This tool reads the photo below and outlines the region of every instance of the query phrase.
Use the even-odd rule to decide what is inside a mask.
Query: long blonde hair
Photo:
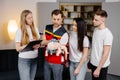
[[[27,34],[27,30],[25,26],[26,24],[26,16],[31,13],[33,13],[29,10],[25,10],[21,13],[20,26],[22,32],[22,36],[21,45],[24,45],[29,43],[30,42],[28,32]],[[33,21],[31,26],[30,24],[31,32],[32,30],[33,39],[37,40],[38,38],[36,31],[35,30],[34,23]]]

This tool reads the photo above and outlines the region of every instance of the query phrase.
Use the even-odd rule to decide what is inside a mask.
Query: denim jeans
[[[87,61],[83,64],[78,75],[76,77],[74,74],[75,69],[76,69],[79,63],[80,62],[74,62],[70,61],[70,79],[73,80],[84,80],[87,68]]]
[[[21,58],[19,56],[18,63],[18,68],[19,72],[20,80],[34,80],[36,72],[37,66],[37,58],[33,59],[29,59]]]
[[[59,64],[53,64],[46,61],[45,60],[44,67],[44,80],[51,80],[51,72],[52,70],[54,80],[62,80],[62,75],[63,69],[63,65]]]

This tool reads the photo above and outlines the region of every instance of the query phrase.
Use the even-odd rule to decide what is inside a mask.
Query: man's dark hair
[[[107,12],[104,10],[100,10],[96,11],[95,15],[98,15],[102,17],[106,17],[107,19],[108,15]]]
[[[61,14],[61,17],[64,17],[63,12],[61,10],[57,9],[55,9],[54,11],[53,9],[51,16],[53,16],[53,14],[56,15]]]

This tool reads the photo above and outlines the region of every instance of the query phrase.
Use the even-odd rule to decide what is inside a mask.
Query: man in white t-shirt
[[[98,11],[95,13],[93,23],[95,27],[96,25],[96,27],[93,34],[92,43],[91,59],[90,63],[91,63],[92,76],[92,80],[106,80],[107,76],[107,74],[108,66],[110,65],[110,61],[111,49],[113,40],[113,36],[111,32],[105,25],[105,21],[107,17],[108,16],[106,11],[102,10]]]

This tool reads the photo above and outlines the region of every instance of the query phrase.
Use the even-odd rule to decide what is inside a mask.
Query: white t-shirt
[[[78,49],[78,47],[77,34],[75,32],[71,32],[70,34],[69,45],[70,56],[69,57],[70,61],[75,62],[80,62],[80,60],[82,56],[82,51],[81,53]],[[89,47],[89,40],[87,36],[85,36],[84,39],[83,43],[83,47]]]
[[[38,57],[38,50],[33,50],[33,51],[19,52],[19,57],[24,58],[34,58]],[[14,41],[18,42],[21,42],[22,36],[22,34],[21,29],[18,29],[16,33],[16,40]],[[29,34],[30,41],[34,40],[33,39],[32,33],[30,28],[27,28],[28,36]],[[39,32],[36,26],[35,28],[36,32],[39,38],[40,38]]]
[[[100,62],[103,52],[103,46],[106,45],[112,45],[113,40],[113,36],[109,29],[107,28],[101,30],[97,28],[95,28],[93,35],[92,45],[91,58],[91,62],[94,66],[98,66]],[[111,48],[109,54],[109,55],[105,63],[102,67],[106,67],[109,66],[110,62]]]

